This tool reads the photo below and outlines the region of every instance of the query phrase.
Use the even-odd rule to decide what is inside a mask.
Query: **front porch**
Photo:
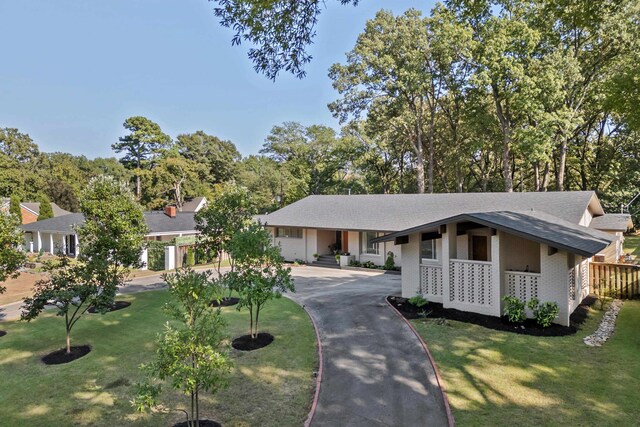
[[[79,254],[79,244],[77,234],[63,234],[50,232],[38,231],[25,233],[25,243],[24,247],[26,252],[35,253],[48,253],[52,255],[64,255],[76,258]]]
[[[585,271],[586,259],[519,236],[470,222],[447,224],[426,232],[409,235],[406,243],[402,245],[404,258],[410,257],[420,261],[413,265],[405,265],[403,269],[403,297],[409,297],[420,294],[430,301],[442,303],[444,307],[494,316],[501,316],[503,309],[502,298],[507,295],[516,297],[525,302],[535,298],[542,302],[551,301],[558,303],[561,312],[556,322],[565,326],[569,324],[569,316],[588,292],[588,277]]]

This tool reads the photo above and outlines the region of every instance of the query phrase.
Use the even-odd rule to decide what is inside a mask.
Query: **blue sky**
[[[125,133],[122,123],[128,116],[143,115],[159,123],[165,132],[175,138],[178,134],[200,130],[234,142],[243,155],[256,154],[272,127],[285,121],[298,121],[304,124],[325,124],[339,128],[325,105],[338,97],[326,73],[331,64],[344,61],[344,54],[352,48],[366,21],[382,8],[401,13],[410,7],[420,8],[426,14],[433,5],[433,1],[377,0],[362,0],[358,7],[340,5],[338,0],[328,0],[319,22],[316,39],[310,50],[314,58],[303,81],[284,73],[274,82],[254,72],[246,53],[248,46],[232,47],[230,43],[233,32],[220,26],[212,11],[214,5],[204,0],[110,0],[106,1],[68,0],[0,0],[0,38],[3,50],[0,72],[0,127],[16,127],[32,136],[43,152],[62,151],[94,157],[115,155],[109,146]]]

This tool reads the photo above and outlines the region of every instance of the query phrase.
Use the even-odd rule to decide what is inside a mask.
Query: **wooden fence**
[[[627,264],[601,263],[591,262],[589,275],[590,281],[590,292],[599,296],[604,292],[608,292],[610,296],[623,299],[640,299],[640,266]]]

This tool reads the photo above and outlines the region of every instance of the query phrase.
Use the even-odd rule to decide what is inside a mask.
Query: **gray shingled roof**
[[[176,216],[172,218],[161,212],[145,212],[145,218],[147,225],[149,228],[149,234],[157,233],[178,232],[191,232],[195,230],[194,212],[177,212]]]
[[[187,201],[185,201],[183,205],[182,212],[197,212],[198,208],[203,201],[207,202],[205,197],[197,197]]]
[[[528,211],[532,209],[549,214],[571,223],[578,224],[591,200],[595,197],[594,191],[582,192],[490,193],[405,194],[397,195],[344,195],[310,196],[267,215],[260,215],[257,219],[270,226],[285,226],[310,228],[393,232],[407,229],[465,213],[492,211]],[[596,198],[598,214],[604,214]]]
[[[594,217],[589,225],[589,227],[594,229],[601,230],[620,231],[624,232],[633,227],[633,223],[630,214],[605,214],[605,215]]]
[[[73,233],[73,226],[78,225],[84,222],[84,215],[80,213],[74,213],[34,222],[28,224],[22,225],[24,231],[38,232],[67,233]]]
[[[559,249],[585,256],[592,256],[611,244],[616,237],[610,234],[575,224],[545,213],[537,211],[516,212],[512,211],[494,211],[490,212],[466,213],[387,235],[375,240],[380,241],[394,240],[394,238],[432,229],[444,224],[463,221],[468,221],[507,232],[530,240],[540,242]]]
[[[51,205],[54,217],[57,217],[66,215],[71,214],[71,212],[60,208],[57,204],[52,202]],[[40,202],[22,202],[21,205],[26,208],[34,212],[39,215],[40,207]]]
[[[178,212],[173,219],[162,212],[144,212],[145,220],[149,229],[149,234],[158,233],[185,232],[191,232],[195,231],[194,212]],[[84,222],[84,215],[80,213],[71,214],[26,224],[22,226],[23,230],[33,232],[72,233],[73,226],[78,225]]]

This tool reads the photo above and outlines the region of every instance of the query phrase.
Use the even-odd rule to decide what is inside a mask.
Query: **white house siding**
[[[306,250],[305,238],[304,238],[306,230],[303,230],[303,238],[274,238],[274,243],[276,246],[280,246],[282,255],[286,261],[290,261],[292,262],[298,259],[302,260],[306,260]]]
[[[419,294],[420,282],[420,234],[413,234],[409,236],[409,242],[403,245],[402,246],[402,257],[405,262],[402,269],[401,281],[402,285],[402,297],[409,298]]]
[[[401,253],[402,249],[401,245],[395,245],[394,242],[384,242],[384,250],[383,265],[385,261],[386,263],[387,253],[391,251],[394,255],[394,260],[395,266],[402,266],[402,258]]]
[[[305,229],[303,235],[306,242],[306,257],[305,262],[310,263],[314,261],[314,257],[312,256],[316,253],[319,253],[317,249],[317,244],[318,234],[316,229]]]
[[[348,249],[350,254],[355,257],[356,261],[360,259],[360,251],[361,253],[360,244],[360,233],[356,231],[348,231]]]
[[[326,255],[331,253],[329,246],[336,243],[336,230],[317,230],[317,246],[315,252],[321,255]]]
[[[459,259],[469,259],[469,236],[465,234],[464,235],[456,236],[456,249],[457,247],[456,258]]]
[[[569,326],[570,306],[569,308],[568,263],[568,256],[567,252],[559,251],[552,255],[548,255],[548,246],[544,244],[540,244],[540,251],[541,274],[538,291],[538,299],[542,302],[556,302],[560,308],[560,312],[556,322],[565,326]]]
[[[585,211],[579,223],[579,225],[583,226],[588,227],[593,217],[592,213],[589,207],[585,210]]]

